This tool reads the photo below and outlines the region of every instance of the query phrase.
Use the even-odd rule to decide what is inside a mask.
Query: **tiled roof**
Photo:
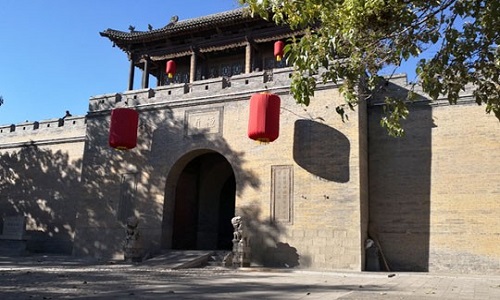
[[[161,28],[148,31],[136,31],[126,32],[112,29],[108,29],[100,33],[101,36],[106,37],[113,41],[129,42],[155,39],[157,37],[163,37],[173,35],[184,32],[189,32],[197,29],[211,27],[240,22],[245,20],[252,19],[249,13],[247,13],[245,7],[225,12],[184,20],[182,20],[172,24],[169,24]]]

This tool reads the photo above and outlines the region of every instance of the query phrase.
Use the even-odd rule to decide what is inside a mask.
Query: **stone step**
[[[214,251],[196,251],[198,250],[186,251],[170,250],[168,251],[164,251],[159,255],[151,258],[143,262],[144,265],[163,265],[167,268],[172,269],[177,269],[194,268],[201,267],[205,266],[212,255],[213,255]]]
[[[11,240],[3,239],[1,240],[0,241],[0,255],[5,256],[22,256],[27,254],[26,245],[27,247],[27,241],[25,240]]]
[[[225,257],[232,251],[215,251],[210,257],[206,264],[209,266],[224,266],[224,261]]]

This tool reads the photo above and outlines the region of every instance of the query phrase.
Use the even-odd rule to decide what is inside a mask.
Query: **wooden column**
[[[252,52],[252,46],[250,42],[248,41],[247,41],[245,50],[245,72],[246,74],[251,73]]]
[[[162,71],[160,68],[157,73],[157,87],[162,86],[163,84],[163,80]]]
[[[134,75],[135,69],[133,56],[131,55],[129,55],[130,64],[129,75],[128,90],[133,90],[134,80]]]
[[[147,89],[149,86],[149,58],[147,57],[143,57],[144,67],[142,79],[142,89]]]
[[[191,55],[190,64],[190,77],[189,82],[192,83],[195,81],[196,75],[196,53],[194,50]]]

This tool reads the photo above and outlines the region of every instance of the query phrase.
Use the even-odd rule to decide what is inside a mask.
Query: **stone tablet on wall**
[[[125,173],[121,175],[120,194],[120,198],[118,203],[117,214],[117,219],[125,224],[128,218],[135,215],[134,213],[135,207],[135,197],[137,186],[137,173]]]
[[[9,217],[3,217],[3,224],[2,239],[21,240],[25,239],[26,229],[26,218],[23,216],[13,216]]]
[[[293,191],[292,193],[293,185],[293,167],[289,165],[284,165],[280,166],[271,166],[271,186],[272,190],[271,199],[271,216],[273,221],[283,223],[292,223],[293,219],[293,206],[292,199]]]

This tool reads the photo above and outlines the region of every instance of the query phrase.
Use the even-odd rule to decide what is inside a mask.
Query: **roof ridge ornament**
[[[170,22],[164,27],[170,27],[174,25],[178,22],[179,18],[177,15],[175,15],[171,17]]]

